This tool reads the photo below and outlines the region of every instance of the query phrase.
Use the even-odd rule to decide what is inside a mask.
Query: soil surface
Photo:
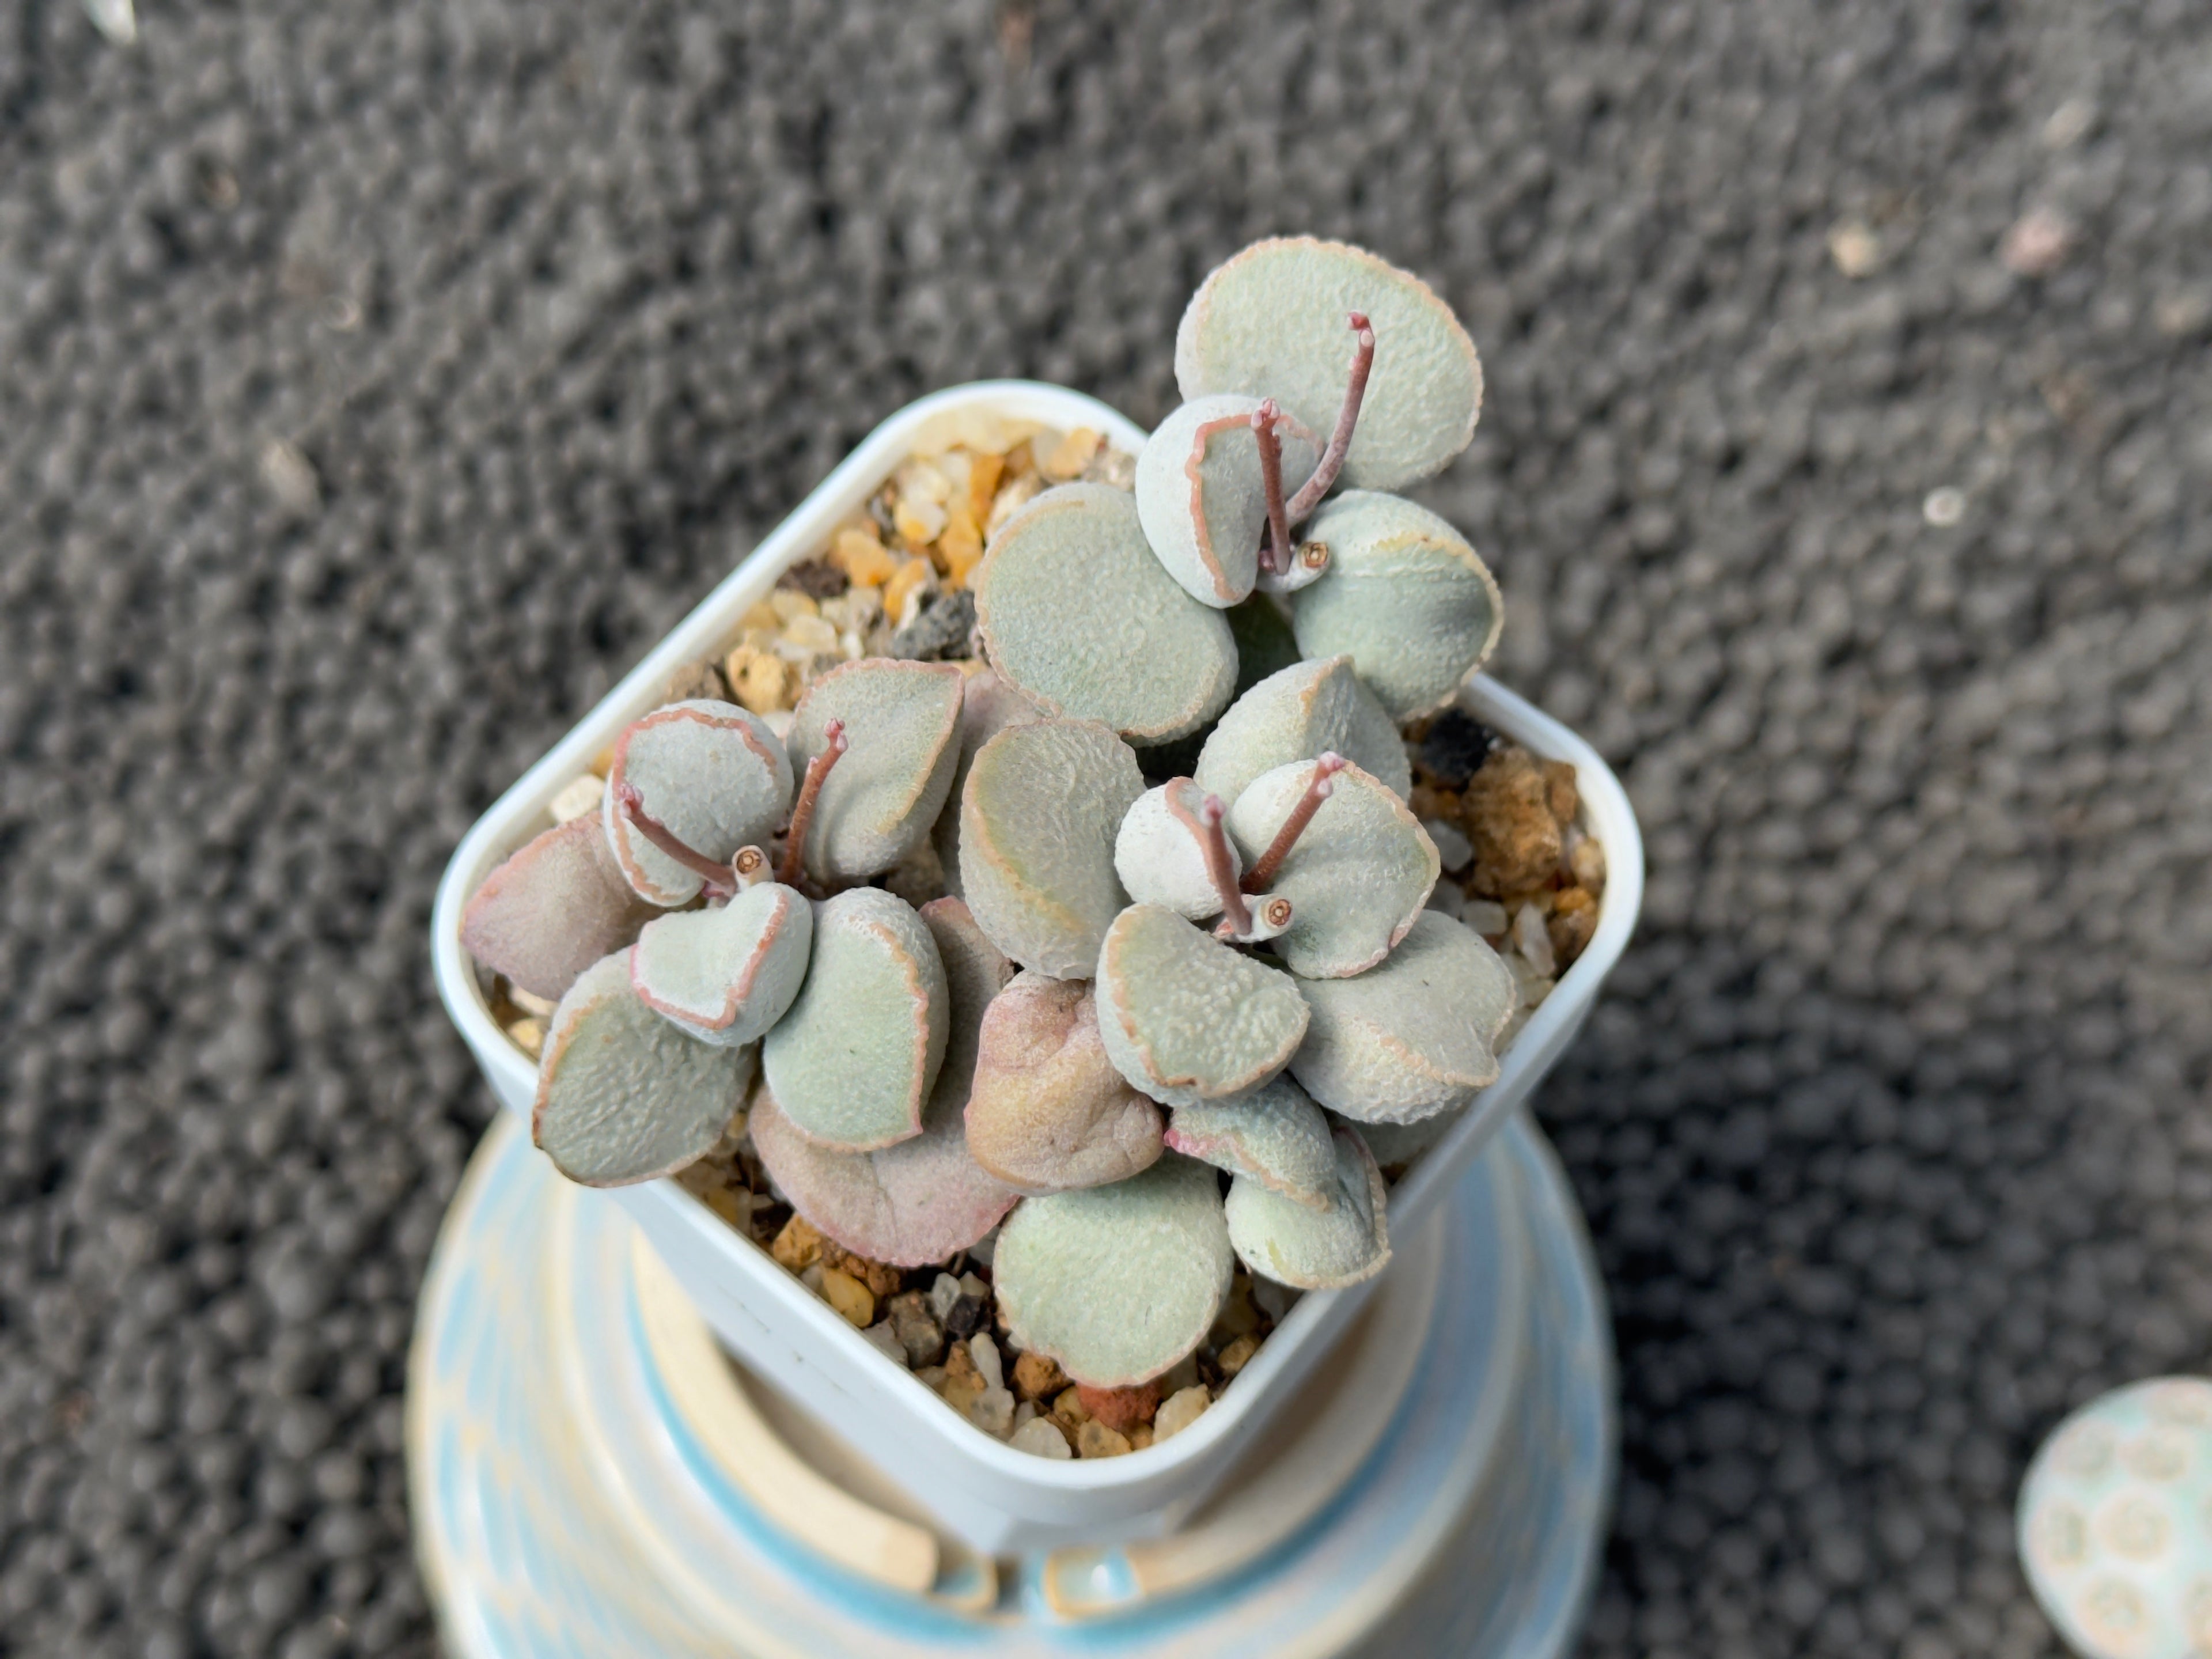
[[[1593,735],[1630,782],[1653,871],[1643,932],[1540,1114],[1575,1175],[1610,1282],[1625,1389],[1624,1479],[1589,1655],[2056,1655],[2014,1564],[2009,1504],[2030,1449],[2068,1407],[2118,1382],[2208,1363],[2212,933],[2212,14],[2179,3],[1253,5],[746,1],[696,9],[476,0],[142,7],[137,45],[109,46],[67,0],[0,1],[0,1653],[89,1658],[425,1654],[433,1638],[405,1539],[399,1398],[413,1297],[445,1200],[493,1106],[434,999],[425,939],[434,882],[472,817],[878,419],[921,392],[975,376],[1036,375],[1091,391],[1149,423],[1171,407],[1174,324],[1204,270],[1255,234],[1307,228],[1355,239],[1431,276],[1470,323],[1490,386],[1474,448],[1425,495],[1474,537],[1509,597],[1500,676]]]

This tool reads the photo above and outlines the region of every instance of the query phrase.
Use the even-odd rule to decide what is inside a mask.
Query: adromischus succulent
[[[633,891],[617,861],[600,822],[589,815],[544,831],[500,865],[473,894],[464,910],[461,942],[477,963],[535,996],[556,1002],[590,965],[628,944],[659,910]]]
[[[1059,978],[1088,977],[1108,927],[1127,902],[1114,866],[1115,839],[1121,817],[1145,789],[1135,756],[1107,726],[1091,720],[1052,719],[1012,725],[991,738],[977,754],[963,787],[960,855],[963,890],[981,928],[1012,960]]]
[[[1389,1260],[1384,1165],[1416,1156],[1493,1078],[1517,981],[1482,937],[1425,905],[1441,860],[1407,803],[1413,780],[1399,724],[1447,700],[1495,646],[1503,614],[1494,581],[1462,536],[1392,489],[1433,473],[1467,444],[1480,403],[1480,363],[1450,312],[1419,279],[1345,245],[1296,238],[1256,244],[1206,278],[1177,331],[1176,371],[1185,397],[1134,463],[1134,493],[1101,483],[1062,483],[1003,514],[968,580],[984,664],[860,659],[814,677],[781,727],[720,701],[674,702],[634,721],[614,747],[602,813],[545,832],[496,870],[468,905],[463,938],[482,967],[559,1003],[541,1055],[537,1139],[575,1180],[610,1185],[676,1170],[716,1143],[751,1084],[750,1141],[779,1192],[823,1235],[869,1261],[912,1267],[946,1260],[1003,1224],[993,1260],[1000,1310],[1018,1340],[1093,1389],[1140,1385],[1191,1353],[1218,1314],[1234,1261],[1299,1290],[1355,1284]],[[955,894],[914,908],[880,883],[922,898],[933,854]]]
[[[1057,1361],[1072,1376],[1097,1387],[1118,1388],[1141,1383],[1168,1370],[1201,1342],[1218,1313],[1233,1275],[1234,1261],[1218,1177],[1208,1165],[1170,1153],[1127,1181],[1026,1200],[1007,1218],[994,1255],[994,1288],[1018,1345]]]
[[[1123,1079],[1104,1051],[1091,983],[1024,972],[1006,986],[982,1021],[966,1114],[968,1142],[979,1164],[1027,1195],[1106,1184],[1132,1176],[1158,1159],[1163,1147],[1161,1109]]]
[[[1476,349],[1449,307],[1419,280],[1365,251],[1345,244],[1302,237],[1266,240],[1247,248],[1208,275],[1178,324],[1175,368],[1181,392],[1188,400],[1228,392],[1274,398],[1289,416],[1313,430],[1334,435],[1339,426],[1347,371],[1346,313],[1358,312],[1372,328],[1372,361],[1340,474],[1347,488],[1395,489],[1433,474],[1463,450],[1471,439],[1480,410],[1483,380]]]
[[[984,1016],[1013,974],[1012,965],[990,945],[959,900],[944,897],[925,905],[919,915],[935,941],[947,986],[947,1046],[917,1135],[884,1148],[858,1153],[825,1146],[799,1132],[765,1086],[755,1093],[748,1126],[756,1148],[775,1183],[820,1231],[843,1247],[871,1260],[903,1267],[938,1262],[975,1244],[1003,1218],[1019,1194],[981,1166],[971,1153],[963,1120]]]
[[[678,840],[708,861],[726,864],[741,847],[766,843],[791,806],[794,775],[784,745],[762,719],[733,704],[699,699],[666,705],[635,722],[617,739],[602,808],[608,840],[629,883],[647,901],[668,908],[698,896],[706,881],[697,870],[657,845],[628,808],[632,801]]]
[[[1340,1289],[1375,1275],[1388,1263],[1387,1188],[1376,1163],[1358,1131],[1340,1125],[1334,1132],[1334,1182],[1326,1206],[1307,1205],[1253,1177],[1239,1174],[1233,1181],[1225,1203],[1231,1246],[1249,1270],[1273,1281],[1304,1290]]]
[[[753,1051],[696,1042],[642,1004],[631,988],[626,952],[617,952],[585,970],[562,998],[551,1019],[542,1056],[532,1122],[533,1139],[564,1175],[583,1185],[602,1187],[631,1184],[675,1172],[702,1156],[714,1144],[738,1108],[755,1063]]]
[[[991,665],[998,673],[1055,715],[1099,721],[1133,744],[1161,744],[1193,732],[1226,706],[1235,688],[1236,657],[1231,631],[1219,611],[1194,599],[1151,551],[1132,495],[1102,483],[1073,483],[1044,491],[1000,527],[974,579],[980,632]]]
[[[871,1151],[910,1139],[922,1129],[923,1109],[940,1068],[949,1035],[946,976],[933,934],[911,907],[881,888],[854,887],[822,902],[816,910],[812,951],[802,988],[785,1016],[767,1034],[761,1050],[763,1081],[798,1132],[820,1144],[850,1152]]]
[[[1184,590],[1206,605],[1224,610],[1250,596],[1261,574],[1261,537],[1272,533],[1271,514],[1284,507],[1282,495],[1310,480],[1322,453],[1318,439],[1267,400],[1231,393],[1195,399],[1181,406],[1157,428],[1137,460],[1134,493],[1142,526],[1154,554]]]

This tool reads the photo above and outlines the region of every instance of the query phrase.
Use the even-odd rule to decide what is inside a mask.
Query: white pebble
[[[1467,868],[1474,856],[1471,843],[1462,831],[1447,821],[1431,818],[1423,820],[1422,823],[1437,848],[1443,869],[1448,872],[1456,872]]]
[[[526,1013],[534,1016],[542,1020],[549,1018],[557,1011],[557,1002],[537,996],[520,988],[509,984],[507,994],[509,1000]]]
[[[1018,1449],[1054,1461],[1066,1461],[1073,1457],[1072,1450],[1063,1433],[1049,1417],[1038,1416],[1024,1424],[1014,1432],[1011,1443]]]
[[[1966,501],[1962,491],[1953,486],[1942,486],[1929,492],[1923,503],[1923,517],[1930,526],[1948,527],[1957,525],[1964,516]]]
[[[1556,960],[1547,927],[1547,919],[1535,904],[1523,905],[1512,922],[1512,933],[1516,948],[1539,977],[1548,980],[1556,975]]]
[[[1463,904],[1459,919],[1466,925],[1486,938],[1496,939],[1505,934],[1509,929],[1509,917],[1503,905],[1494,901],[1471,898]]]
[[[796,714],[794,710],[777,710],[763,716],[763,720],[781,742],[787,742],[795,724]]]
[[[1253,1276],[1252,1300],[1272,1320],[1279,1322],[1297,1303],[1303,1293],[1297,1290],[1256,1274]]]
[[[1001,1357],[990,1335],[983,1332],[977,1332],[969,1340],[969,1350],[977,1371],[989,1389],[1001,1389],[1005,1384]]]
[[[1207,1389],[1201,1385],[1183,1389],[1168,1398],[1158,1408],[1153,1424],[1155,1444],[1164,1442],[1193,1425],[1210,1407],[1211,1397]]]
[[[1015,1409],[1013,1419],[1014,1430],[1017,1433],[1038,1414],[1036,1401],[1024,1400],[1018,1402]]]
[[[936,1319],[941,1324],[945,1321],[962,1294],[960,1282],[949,1273],[940,1273],[933,1282],[929,1294],[930,1305]]]
[[[1427,902],[1426,908],[1456,920],[1463,920],[1467,900],[1462,890],[1453,882],[1443,880],[1436,884]]]
[[[865,1329],[862,1334],[865,1339],[903,1370],[908,1367],[909,1362],[905,1348],[893,1332],[890,1321],[886,1319],[878,1322]]]
[[[604,781],[595,774],[586,772],[565,785],[553,798],[548,808],[556,823],[564,823],[594,812],[599,809],[605,789]]]
[[[974,1425],[995,1437],[1004,1438],[1012,1432],[1015,1403],[1013,1394],[1002,1387],[989,1387],[969,1403],[968,1413]]]
[[[1601,887],[1606,873],[1606,861],[1602,847],[1595,839],[1571,830],[1568,853],[1570,866],[1578,884],[1594,891]]]

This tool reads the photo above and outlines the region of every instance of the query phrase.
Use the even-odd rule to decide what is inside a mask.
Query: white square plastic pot
[[[1271,1415],[1324,1357],[1379,1280],[1345,1291],[1307,1294],[1283,1321],[1248,1368],[1194,1425],[1163,1444],[1117,1459],[1053,1462],[1016,1450],[972,1427],[752,1243],[669,1179],[592,1195],[629,1212],[723,1343],[754,1372],[832,1426],[972,1547],[993,1552],[1162,1534],[1190,1512],[1255,1446]],[[919,445],[945,441],[979,414],[1032,421],[1060,431],[1087,426],[1133,453],[1146,434],[1107,405],[1061,387],[1012,380],[955,386],[913,404],[883,423],[675,629],[483,815],[459,847],[441,882],[433,921],[435,973],[447,1009],[505,1109],[529,1118],[537,1068],[493,1021],[459,935],[465,902],[492,867],[550,823],[549,802],[633,720],[655,706],[677,669],[720,653],[739,630],[739,619],[792,564],[817,553]],[[1644,883],[1640,834],[1620,784],[1588,744],[1511,693],[1478,675],[1463,689],[1463,703],[1482,722],[1541,756],[1573,763],[1587,828],[1603,848],[1608,872],[1595,938],[1506,1048],[1499,1077],[1391,1194],[1389,1226],[1405,1246],[1510,1112],[1521,1104],[1573,1039],[1633,929]],[[1402,1249],[1385,1278],[1431,1254]]]

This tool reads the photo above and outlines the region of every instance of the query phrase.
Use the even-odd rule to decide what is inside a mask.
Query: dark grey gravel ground
[[[1476,447],[1432,493],[1494,559],[1511,608],[1503,676],[1594,733],[1632,781],[1655,872],[1643,935],[1544,1112],[1586,1200],[1614,1298],[1626,1389],[1626,1480],[1589,1654],[1990,1656],[2054,1652],[2012,1562],[2008,1505],[2031,1446],[2068,1406],[2125,1378],[2205,1364],[2212,1308],[2212,16],[2195,3],[1655,3],[992,6],[848,3],[234,5],[145,0],[138,47],[105,46],[66,0],[0,0],[0,1653],[51,1656],[410,1654],[431,1640],[404,1531],[399,1396],[412,1294],[445,1200],[492,1106],[434,1005],[423,942],[434,878],[471,817],[877,418],[924,389],[983,374],[1061,379],[1152,420],[1170,406],[1172,325],[1202,270],[1255,234],[1303,227],[1361,240],[1435,277],[1476,331],[1492,386]],[[2008,225],[2043,204],[2078,232],[2055,272],[2023,279],[1997,256]],[[1964,492],[1954,526],[1923,517],[1939,486]]]

